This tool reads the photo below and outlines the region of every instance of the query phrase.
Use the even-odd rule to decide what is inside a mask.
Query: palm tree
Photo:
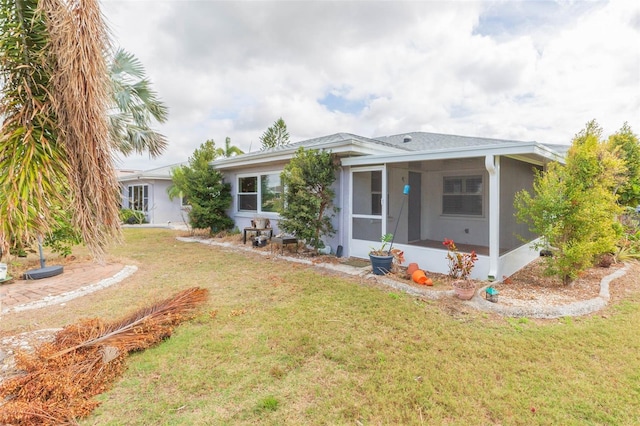
[[[100,257],[108,243],[119,236],[118,200],[119,192],[112,155],[107,115],[110,104],[109,74],[104,54],[109,48],[108,32],[100,12],[98,0],[71,2],[63,0],[0,0],[0,77],[1,81],[0,112],[2,123],[0,130],[0,218],[0,249],[6,253],[10,241],[33,241],[37,236],[47,234],[55,220],[55,207],[63,206],[73,212],[73,226],[81,231],[82,238],[96,257]]]
[[[240,155],[244,153],[240,148],[234,145],[231,145],[230,137],[226,137],[225,142],[225,148],[220,147],[215,150],[216,157],[224,157],[226,158],[231,157],[234,155]]]
[[[166,149],[167,143],[165,136],[153,130],[149,126],[152,119],[163,124],[168,118],[168,109],[160,100],[156,92],[151,89],[151,83],[145,76],[144,65],[133,55],[119,47],[111,59],[109,69],[112,84],[113,108],[109,116],[111,137],[114,143],[115,148],[126,156],[132,153],[141,154],[148,151],[151,157],[157,157]]]

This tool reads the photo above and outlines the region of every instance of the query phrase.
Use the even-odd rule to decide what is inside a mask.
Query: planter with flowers
[[[381,240],[382,244],[380,248],[372,248],[369,253],[370,260],[372,265],[372,270],[375,275],[385,275],[392,272],[394,264],[394,262],[400,264],[404,262],[404,252],[398,249],[386,249],[388,244],[392,243],[393,235],[389,233],[382,236]]]
[[[449,276],[456,280],[451,283],[458,298],[465,300],[471,299],[475,292],[475,283],[468,278],[477,260],[477,255],[474,250],[469,253],[460,253],[453,240],[445,239],[442,244],[448,248],[447,258],[449,265]]]

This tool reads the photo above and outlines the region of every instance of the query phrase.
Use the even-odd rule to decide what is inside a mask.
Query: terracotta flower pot
[[[407,272],[408,276],[412,276],[414,272],[418,270],[419,268],[418,264],[416,263],[410,263],[407,268]]]
[[[417,283],[419,284],[426,285],[427,281],[427,279],[426,275],[424,271],[418,269],[413,272],[412,276],[412,280]]]
[[[460,299],[465,300],[469,300],[474,297],[475,291],[475,286],[472,281],[466,280],[457,280],[452,283],[456,296]]]

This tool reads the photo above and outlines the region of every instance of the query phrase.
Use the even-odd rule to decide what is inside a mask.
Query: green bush
[[[144,212],[126,208],[127,209],[121,209],[119,215],[120,215],[120,219],[123,223],[128,224],[141,224],[146,223],[146,217]]]
[[[543,238],[543,244],[552,251],[553,255],[545,257],[547,274],[556,275],[567,284],[577,277],[578,273],[591,266],[600,255],[614,252],[616,244],[620,237],[622,229],[616,218],[621,211],[617,201],[615,190],[619,185],[625,169],[623,161],[607,149],[606,144],[600,140],[601,129],[592,120],[583,131],[577,134],[568,153],[565,165],[555,163],[550,165],[544,173],[537,173],[534,181],[533,195],[524,190],[516,194],[514,203],[518,220],[528,224],[531,231]]]

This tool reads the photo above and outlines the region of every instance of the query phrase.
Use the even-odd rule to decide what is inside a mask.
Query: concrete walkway
[[[65,265],[63,273],[57,276],[38,280],[15,280],[8,284],[0,285],[0,314],[4,314],[49,306],[64,303],[75,298],[82,296],[107,287],[123,280],[134,273],[138,268],[134,266],[127,266],[117,263],[84,263],[80,264]]]

